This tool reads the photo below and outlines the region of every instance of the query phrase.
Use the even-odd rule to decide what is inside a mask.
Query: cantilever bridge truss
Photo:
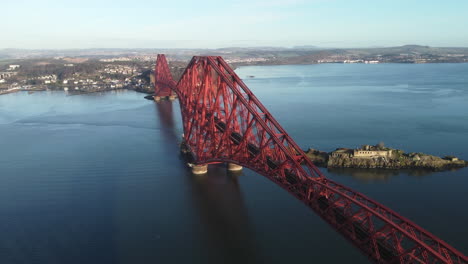
[[[184,142],[190,153],[191,163],[199,165],[218,163],[234,163],[248,168],[266,177],[303,202],[359,249],[375,263],[468,263],[468,258],[443,241],[399,214],[356,191],[324,177],[304,153],[244,83],[220,56],[193,57],[177,84],[172,77],[165,56],[160,54],[157,58],[155,77],[155,95],[167,96],[175,92],[180,101],[184,133]]]

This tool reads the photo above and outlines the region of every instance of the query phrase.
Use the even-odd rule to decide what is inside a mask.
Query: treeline
[[[81,74],[90,75],[94,74],[106,65],[98,61],[90,61],[83,63],[76,63],[71,66],[63,66],[66,64],[71,64],[65,61],[62,61],[58,64],[56,60],[52,63],[46,62],[41,61],[40,63],[29,62],[25,63],[21,63],[20,75],[28,78],[32,78],[47,75],[57,75],[57,79],[61,80],[73,77],[77,73]]]

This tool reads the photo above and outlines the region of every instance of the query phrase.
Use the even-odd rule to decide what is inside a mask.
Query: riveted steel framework
[[[165,97],[170,96],[174,94],[173,87],[175,87],[176,83],[173,79],[168,66],[167,61],[165,56],[161,54],[158,54],[155,69],[155,92],[154,96]]]
[[[178,83],[174,83],[163,55],[158,55],[158,68],[163,74],[156,74],[156,82],[171,87],[179,98],[183,122],[185,144],[191,154],[192,164],[206,164],[224,162],[234,163],[248,168],[268,178],[306,204],[334,228],[364,253],[368,258],[377,263],[468,263],[468,258],[446,243],[397,213],[365,196],[325,177],[313,164],[250,90],[221,57],[193,57]]]

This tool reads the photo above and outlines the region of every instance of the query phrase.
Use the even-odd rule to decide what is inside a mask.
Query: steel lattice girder
[[[468,258],[446,243],[390,209],[361,194],[324,177],[268,111],[221,57],[193,57],[179,81],[175,86],[163,55],[158,55],[158,64],[163,70],[163,74],[156,74],[156,82],[166,84],[173,89],[179,98],[184,130],[184,142],[191,153],[195,164],[205,164],[223,162],[231,162],[249,168],[273,181],[309,206],[336,230],[349,240],[374,262],[379,263],[468,263]]]
[[[175,88],[176,84],[172,77],[167,61],[165,56],[161,54],[158,54],[155,69],[155,96],[163,97],[170,96],[174,93],[173,91]]]

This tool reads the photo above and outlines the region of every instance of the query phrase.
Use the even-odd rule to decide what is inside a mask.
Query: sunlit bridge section
[[[158,62],[155,67],[155,80],[161,80],[155,83],[155,87],[154,100],[158,101],[164,98],[171,99],[175,99],[175,93],[174,88],[176,84],[171,75],[169,67],[168,68],[166,59],[164,55],[159,54],[157,58]]]
[[[399,214],[369,198],[323,176],[310,160],[244,83],[220,56],[193,57],[178,83],[173,80],[164,55],[158,55],[155,76],[156,96],[167,96],[167,89],[171,89],[179,98],[184,130],[183,141],[183,149],[187,154],[188,161],[196,172],[205,173],[209,164],[222,163],[232,164],[248,168],[266,177],[280,186],[308,206],[359,249],[372,261],[378,263],[468,263],[467,257],[443,241]]]

